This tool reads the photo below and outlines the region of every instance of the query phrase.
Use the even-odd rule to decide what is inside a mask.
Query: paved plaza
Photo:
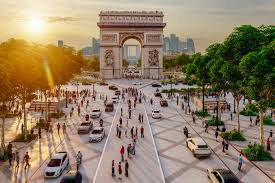
[[[31,182],[29,183],[49,182],[53,183],[60,182],[62,176],[56,179],[44,179],[44,170],[52,155],[57,152],[62,151],[67,151],[70,159],[70,165],[65,172],[76,168],[76,155],[79,150],[83,155],[83,160],[80,167],[80,171],[83,177],[83,182],[94,182],[98,183],[111,182],[138,182],[151,183],[155,182],[180,183],[184,182],[189,183],[207,183],[211,181],[207,178],[207,168],[219,168],[230,169],[242,182],[249,183],[257,183],[262,182],[267,183],[274,182],[253,164],[244,158],[244,164],[241,171],[237,170],[239,151],[250,142],[254,143],[259,141],[259,126],[249,126],[249,117],[241,116],[241,129],[247,139],[245,142],[232,142],[229,147],[227,154],[222,152],[222,139],[219,137],[217,142],[214,135],[214,129],[210,128],[208,133],[205,132],[200,119],[196,117],[196,123],[192,123],[192,115],[182,110],[180,103],[185,102],[181,98],[178,106],[175,98],[169,100],[165,93],[162,98],[167,98],[169,107],[161,107],[159,103],[160,98],[154,97],[155,88],[150,85],[151,80],[142,80],[143,85],[139,86],[132,86],[133,80],[119,80],[111,80],[108,84],[114,84],[120,88],[135,87],[140,91],[145,94],[145,99],[141,103],[137,102],[136,108],[132,107],[132,112],[131,119],[128,119],[128,110],[127,99],[133,100],[132,96],[126,94],[126,101],[120,99],[119,103],[115,105],[114,111],[108,113],[104,112],[104,101],[99,95],[107,96],[109,99],[114,95],[114,91],[109,90],[107,86],[94,85],[97,93],[96,101],[92,101],[90,96],[90,106],[81,108],[81,114],[79,117],[76,110],[71,118],[65,119],[54,120],[53,133],[42,131],[42,138],[27,144],[19,143],[14,143],[19,150],[21,159],[27,150],[31,158],[30,162],[31,167],[25,171],[23,162],[17,170],[14,165],[10,167],[7,162],[1,163],[0,168],[1,183],[15,182],[16,183]],[[100,108],[102,112],[103,125],[106,133],[105,137],[101,142],[95,143],[88,142],[89,134],[77,134],[77,127],[84,119],[85,114],[90,113],[93,108]],[[212,150],[211,156],[207,158],[195,158],[192,153],[186,146],[186,138],[182,131],[185,125],[188,129],[191,137],[202,137]],[[11,141],[15,135],[21,132],[20,126],[22,121],[8,119],[6,126],[7,142]],[[124,168],[125,162],[122,162],[122,180],[117,179],[119,178],[117,167],[120,160],[120,149],[122,145],[125,147],[125,158],[129,163],[129,178],[124,175]],[[132,142],[130,131],[132,127],[138,127],[138,136],[136,144],[136,155],[131,155],[131,159],[127,157],[127,145]],[[271,177],[275,175],[275,163],[272,161],[268,162],[256,162],[254,163]],[[236,116],[233,114],[233,120],[230,119],[230,112],[224,112],[221,117],[225,122],[226,129],[229,130],[236,127]],[[153,119],[151,116],[151,109],[160,109],[162,115],[162,119]],[[58,134],[56,127],[58,122],[62,124],[65,122],[67,126],[67,132]],[[122,119],[122,134],[120,139],[116,134],[116,126],[119,122],[120,116]],[[115,168],[116,178],[111,176],[112,160],[115,160]],[[269,136],[269,130],[275,128],[270,126],[265,126],[265,137]],[[68,114],[71,107],[77,108],[75,104],[69,104],[68,108],[64,108],[64,112]],[[142,125],[145,129],[144,138],[140,138],[140,128]],[[144,114],[144,120],[142,124],[138,120],[138,114]],[[69,85],[63,87],[69,90],[76,90],[76,86]],[[227,95],[227,100],[233,106],[232,95]],[[275,145],[272,143],[271,152],[275,159]],[[92,89],[92,86],[81,86],[77,89]],[[173,85],[174,88],[181,88],[189,86],[181,85]],[[99,126],[99,119],[93,120],[95,126]],[[161,88],[170,88],[170,84]],[[192,109],[195,110],[195,106],[190,103]],[[152,97],[154,104],[149,104]],[[183,104],[187,107],[187,102]],[[121,107],[123,111],[121,116]],[[242,100],[241,107],[243,107]]]

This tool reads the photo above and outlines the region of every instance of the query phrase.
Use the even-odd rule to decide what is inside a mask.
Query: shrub
[[[210,126],[216,126],[218,123],[218,126],[223,126],[224,124],[224,122],[220,120],[219,119],[217,124],[216,121],[216,119],[209,119],[211,120],[207,120],[207,124]]]
[[[273,160],[273,159],[271,155],[268,151],[265,151],[264,147],[262,145],[258,144],[253,144],[255,145],[249,145],[243,149],[242,148],[242,152],[249,160],[254,161],[268,161]]]
[[[233,130],[231,131],[222,133],[221,136],[225,139],[229,140],[230,141],[245,141],[245,137],[244,137],[243,133],[237,131],[237,130]]]
[[[15,139],[14,142],[25,142],[30,142],[38,137],[38,135],[36,134],[32,134],[28,133],[27,136],[27,140],[25,141],[24,138],[24,133],[22,134],[18,134]]]
[[[259,111],[257,107],[253,104],[249,104],[244,108],[246,109],[244,109],[239,113],[245,116],[257,116],[257,114]]]
[[[35,128],[39,128],[39,127],[43,129],[46,127],[46,124],[44,120],[40,120],[42,121],[37,122],[35,126],[33,127]]]
[[[195,115],[199,117],[203,117],[203,110],[199,110],[195,112]],[[206,110],[204,113],[205,118],[206,116],[210,116]]]
[[[18,114],[12,113],[8,113],[8,115],[7,113],[5,117],[8,118],[13,118],[17,116],[18,116]]]
[[[275,122],[273,122],[271,117],[265,117],[263,121],[264,126],[265,125],[268,125],[275,126]]]
[[[8,155],[6,147],[4,150],[4,154],[0,154],[0,161],[6,161],[8,159]]]

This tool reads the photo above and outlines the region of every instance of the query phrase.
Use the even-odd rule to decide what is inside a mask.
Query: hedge
[[[275,122],[273,122],[271,117],[265,117],[263,121],[264,126],[265,125],[268,125],[275,126]]]
[[[195,115],[199,117],[203,117],[203,110],[199,110],[195,112]],[[210,116],[206,110],[204,113],[205,118],[206,116]]]
[[[216,119],[209,119],[211,120],[207,120],[207,124],[210,126],[216,126],[217,124],[216,123]],[[223,126],[224,124],[224,122],[220,120],[218,122],[218,126]]]
[[[229,140],[230,141],[244,141],[246,140],[243,134],[244,133],[239,132],[236,130],[232,130],[232,131],[221,133],[221,136],[225,139]]]
[[[253,144],[255,145],[249,145],[243,149],[242,148],[242,152],[249,160],[254,161],[268,161],[273,160],[272,156],[271,155],[268,151],[266,151],[262,145],[258,144]]]
[[[244,108],[246,109],[243,109],[240,113],[241,115],[248,116],[257,116],[257,115],[259,111],[257,107],[253,104],[249,104]]]

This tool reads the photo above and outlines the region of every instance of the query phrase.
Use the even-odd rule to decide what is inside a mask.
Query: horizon
[[[91,41],[92,37],[99,38],[99,29],[96,24],[99,20],[98,14],[102,11],[162,11],[164,14],[164,22],[168,24],[164,30],[164,37],[174,33],[180,38],[186,38],[188,37],[193,38],[197,52],[203,52],[211,44],[217,42],[221,42],[232,32],[235,27],[245,24],[250,24],[256,27],[263,25],[270,25],[274,24],[274,18],[275,0],[243,0],[239,1],[235,0],[229,2],[225,0],[198,0],[194,2],[175,0],[167,2],[163,0],[152,0],[148,2],[144,0],[137,2],[129,0],[118,0],[115,4],[112,0],[93,1],[83,0],[79,1],[71,0],[69,1],[61,0],[57,2],[52,0],[42,3],[30,0],[24,2],[16,0],[12,2],[1,2],[0,10],[0,21],[1,29],[0,42],[3,42],[11,38],[22,39],[32,42],[36,42],[44,44],[57,44],[57,40],[63,40],[65,44],[80,49],[91,45]],[[155,7],[156,3],[158,3],[158,7]]]

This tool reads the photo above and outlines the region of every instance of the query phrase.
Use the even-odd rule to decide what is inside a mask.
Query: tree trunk
[[[240,112],[239,114],[240,110],[239,112],[239,106],[240,98],[238,95],[235,100],[236,100],[237,110],[237,129],[239,133],[240,131]]]
[[[265,146],[264,139],[264,133],[263,120],[263,116],[264,116],[262,111],[260,111],[260,144],[263,146]]]
[[[1,142],[1,154],[4,155],[5,145],[5,115],[3,115],[2,118],[2,135],[1,139],[2,137]]]
[[[24,139],[26,142],[27,138],[27,127],[26,112],[26,105],[25,107],[26,103],[26,91],[24,90],[23,98],[22,103],[23,107],[23,111],[24,119],[23,117],[24,127]]]
[[[204,107],[205,103],[204,98],[205,89],[205,85],[203,83],[202,89],[202,93],[203,97],[202,95],[203,101],[203,119],[205,115],[204,116],[205,109],[205,105]]]

